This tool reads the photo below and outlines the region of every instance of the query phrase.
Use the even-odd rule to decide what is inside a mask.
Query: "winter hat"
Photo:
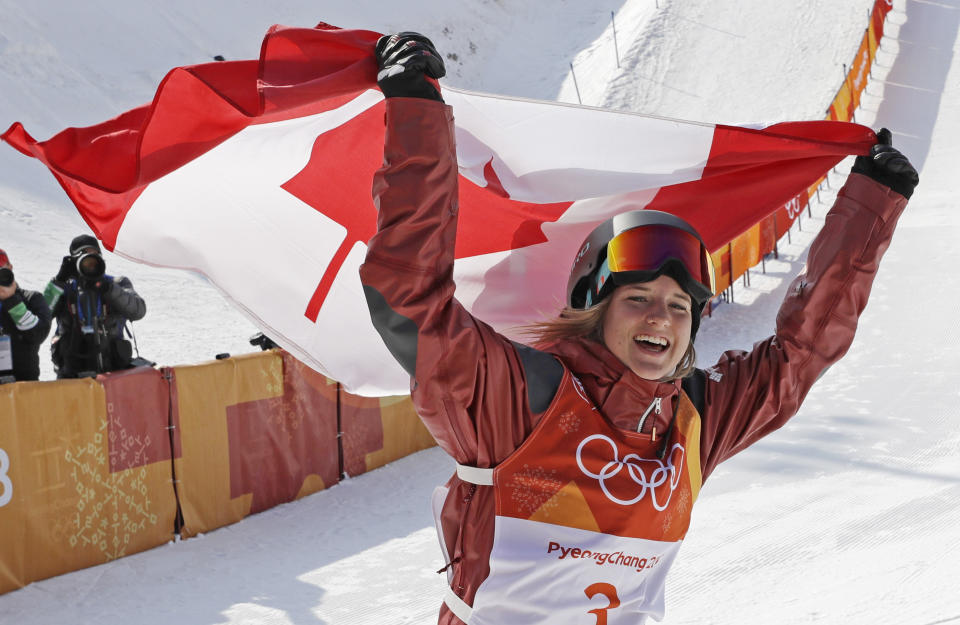
[[[9,258],[6,252],[2,249],[0,249],[0,266],[4,266],[8,264],[9,264]]]
[[[96,238],[90,235],[83,234],[85,235],[79,235],[72,240],[70,244],[69,251],[70,255],[76,255],[81,250],[88,247],[92,247],[96,248],[97,252],[100,253],[101,249]]]

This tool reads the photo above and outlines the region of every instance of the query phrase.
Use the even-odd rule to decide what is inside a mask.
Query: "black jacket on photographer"
[[[14,296],[0,302],[0,335],[10,336],[13,364],[12,375],[16,381],[35,381],[39,379],[40,372],[39,363],[39,348],[49,333],[51,326],[51,312],[40,292],[18,288]],[[18,321],[13,318],[22,303],[28,313]],[[7,371],[0,371],[0,375],[6,375]]]
[[[57,276],[48,283],[44,295],[57,322],[57,329],[51,345],[51,354],[58,378],[72,378],[93,373],[102,373],[130,367],[132,355],[130,344],[123,335],[127,322],[142,319],[146,312],[145,301],[136,293],[130,280],[122,276],[112,276],[102,273],[104,266],[96,239],[86,234],[75,238]],[[78,270],[78,264],[84,264],[84,259],[96,255],[101,275],[97,278],[84,277]]]
[[[7,287],[0,295],[0,350],[9,349],[12,362],[12,368],[0,364],[0,379],[7,379],[11,377],[16,381],[34,381],[40,379],[39,352],[40,346],[47,336],[51,326],[51,312],[42,294],[36,291],[24,290],[16,284],[9,261],[4,251],[0,249],[0,271],[6,272],[0,279],[0,287]]]

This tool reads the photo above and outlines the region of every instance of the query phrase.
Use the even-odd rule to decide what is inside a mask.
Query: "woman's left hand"
[[[918,173],[908,159],[898,150],[892,146],[892,134],[888,129],[882,128],[877,134],[878,143],[872,146],[869,155],[857,157],[851,172],[865,175],[899,193],[909,199],[919,181]]]

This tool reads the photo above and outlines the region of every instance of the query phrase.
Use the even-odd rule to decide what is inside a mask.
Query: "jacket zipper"
[[[445,572],[448,567],[458,563],[462,560],[464,532],[466,527],[466,520],[469,516],[469,510],[472,504],[472,500],[477,490],[477,484],[470,484],[469,489],[462,499],[463,503],[467,504],[462,511],[462,522],[457,540],[457,549],[455,555],[447,566],[437,573]],[[461,594],[465,588],[462,584],[463,567],[458,566],[455,570],[451,586],[459,597]]]
[[[658,397],[655,397],[640,418],[636,432],[642,432],[643,427],[652,410],[657,415],[661,415],[661,408],[662,398]]]

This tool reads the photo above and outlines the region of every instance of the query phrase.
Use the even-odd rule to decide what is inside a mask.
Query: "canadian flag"
[[[265,37],[259,60],[212,63],[170,70],[151,103],[92,127],[66,129],[38,143],[17,122],[1,136],[14,148],[45,163],[106,247],[128,258],[151,264],[202,272],[270,337],[304,362],[358,394],[379,395],[408,393],[409,381],[372,328],[358,276],[367,241],[375,232],[376,215],[371,193],[372,176],[383,160],[384,102],[375,82],[374,32],[337,29],[323,24],[313,29],[273,26]],[[460,218],[456,249],[457,298],[472,312],[503,332],[556,312],[563,301],[568,268],[581,241],[596,223],[625,210],[647,207],[672,212],[691,222],[715,250],[791,199],[848,154],[865,154],[876,139],[870,128],[838,122],[797,122],[754,128],[702,124],[556,103],[513,99],[445,88],[443,96],[454,109],[460,178]]]

